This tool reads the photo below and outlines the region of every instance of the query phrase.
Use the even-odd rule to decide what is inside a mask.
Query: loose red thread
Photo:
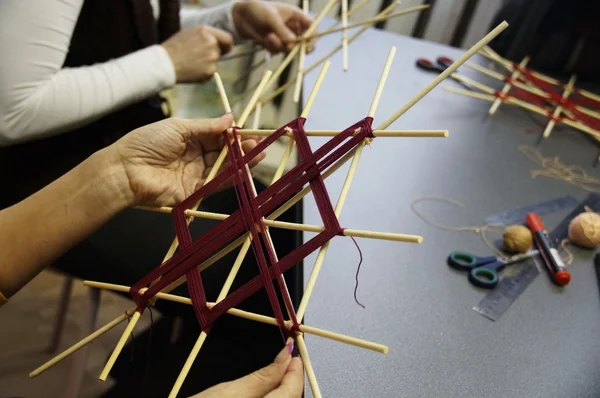
[[[361,265],[363,261],[363,257],[362,252],[358,244],[352,235],[351,238],[355,245],[359,253],[360,258],[359,261],[356,272],[355,279],[354,298],[356,303],[363,308],[367,308],[361,303],[360,303],[357,297],[357,292],[359,285],[359,276]]]

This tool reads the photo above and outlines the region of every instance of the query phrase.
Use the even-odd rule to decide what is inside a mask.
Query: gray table
[[[490,215],[572,193],[579,200],[588,193],[563,182],[541,178],[530,180],[533,164],[517,151],[517,144],[534,145],[538,135],[523,132],[535,126],[524,112],[504,104],[493,118],[483,119],[491,103],[447,93],[438,87],[389,128],[422,129],[449,129],[449,139],[379,138],[365,151],[340,220],[344,227],[417,234],[425,238],[421,245],[359,240],[364,259],[360,279],[359,298],[367,309],[360,308],[353,300],[354,278],[359,255],[350,239],[335,238],[332,243],[307,312],[306,323],[385,344],[390,346],[390,354],[384,355],[309,336],[306,341],[324,397],[600,397],[600,299],[590,252],[576,251],[577,260],[571,267],[572,283],[562,290],[553,286],[543,272],[495,324],[471,309],[486,293],[469,285],[466,275],[449,269],[445,261],[449,251],[460,249],[486,255],[489,251],[476,234],[439,231],[423,223],[409,210],[411,201],[425,195],[449,196],[468,205],[465,211],[440,204],[423,204],[420,208],[436,221],[452,225],[477,224]],[[435,77],[414,67],[415,58],[423,56],[433,59],[440,55],[459,57],[460,50],[379,31],[370,31],[350,46],[350,71],[341,72],[341,53],[332,58],[332,66],[309,117],[307,128],[342,129],[365,116],[390,45],[399,48],[373,125],[385,119]],[[597,150],[582,135],[564,127],[557,127],[552,136],[538,148],[547,156],[559,156],[568,164],[580,164],[599,175],[591,166]],[[308,65],[335,46],[340,37],[325,37],[307,61]],[[326,181],[332,199],[336,201],[347,167]],[[320,218],[310,197],[304,201],[305,223],[319,224]],[[550,231],[567,212],[543,217]],[[316,78],[317,71],[307,75],[303,92],[308,93]],[[309,277],[315,255],[305,261],[305,279]],[[314,148],[324,143],[324,138],[310,139]],[[484,80],[465,67],[462,73]]]

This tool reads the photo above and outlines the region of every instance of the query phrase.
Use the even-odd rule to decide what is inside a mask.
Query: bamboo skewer
[[[321,398],[322,396],[317,381],[312,364],[310,360],[303,336],[304,335],[300,334],[296,337],[296,340],[300,354],[302,358],[306,374],[313,393],[314,398]]]
[[[489,110],[489,114],[492,115],[496,112],[503,100],[502,97],[506,95],[509,91],[511,87],[511,83],[507,81],[501,90],[500,94],[493,103]],[[510,77],[511,81],[515,81],[519,78],[521,74],[520,69],[515,69]],[[525,56],[519,64],[520,68],[525,68],[530,61],[530,57]]]
[[[383,240],[412,243],[422,243],[422,237],[420,236],[381,232],[352,229],[346,228],[343,232],[343,236],[348,236],[365,238]],[[325,231],[324,227],[316,225],[292,223],[265,219],[264,222],[266,226],[276,228],[299,231],[319,233]],[[185,212],[186,216],[200,218],[223,221],[230,216],[229,214],[217,213],[202,211],[193,211],[189,210]],[[172,212],[172,208],[167,206],[161,207],[137,207],[138,209],[169,214]],[[291,152],[289,145],[286,151],[287,158],[289,158],[288,152]],[[276,173],[278,179],[282,174]]]
[[[415,12],[421,11],[431,7],[430,5],[422,5],[420,6],[412,7],[401,11],[389,14],[383,15],[378,16],[371,18],[355,23],[347,25],[347,27],[343,27],[331,29],[331,28],[324,31],[313,34],[308,38],[313,39],[322,37],[333,33],[342,32],[358,27],[361,27],[367,25],[372,25],[378,22],[384,21],[401,16],[403,16]]]
[[[299,56],[297,68],[296,84],[293,96],[293,102],[298,103],[300,99],[301,90],[302,88],[303,72],[307,50],[307,41],[303,40],[300,44]],[[308,0],[303,0],[303,11],[308,14],[309,10],[309,5]]]
[[[357,338],[307,325],[300,325],[300,332],[309,334],[362,348],[367,349],[385,354],[389,353],[389,348],[384,345]],[[273,317],[268,316],[234,308],[231,308],[227,313],[234,316],[262,323],[278,326],[277,320]],[[100,289],[126,293],[130,291],[130,286],[120,285],[94,281],[85,281],[82,283],[86,286]],[[157,293],[156,297],[160,299],[188,305],[192,305],[191,298],[165,293]],[[207,307],[212,308],[216,303],[209,303]],[[291,327],[292,323],[286,320],[286,326]]]
[[[543,138],[548,138],[550,135],[556,123],[556,118],[559,117],[563,110],[563,106],[559,104],[556,107],[552,115],[552,117],[549,121],[543,133]],[[572,75],[567,84],[562,95],[562,99],[567,99],[573,90],[576,79],[576,75]]]
[[[348,23],[348,0],[341,0],[341,6],[342,34],[342,68],[345,73],[348,69],[348,39],[347,35]]]
[[[58,355],[53,358],[28,374],[31,379],[32,378],[37,376],[78,350],[123,322],[135,313],[136,307],[132,307],[125,313],[116,318],[112,321],[88,336],[78,342]]]
[[[298,307],[297,316],[299,321],[302,321],[304,315],[323,263],[326,254],[331,241],[328,241],[319,249],[312,271],[306,286],[304,294]],[[352,182],[363,150],[369,140],[363,140],[355,150],[352,162],[348,171],[334,211],[337,218],[339,218],[349,191]],[[396,48],[392,46],[387,58],[368,113],[368,117],[374,117],[375,112],[378,105],[396,52]]]
[[[380,125],[377,129],[384,129],[388,127],[413,106],[417,102],[421,99],[441,82],[448,77],[454,72],[474,54],[485,45],[492,40],[509,25],[505,21],[500,24],[466,52],[448,68],[441,73],[431,82],[407,103],[389,118]]]
[[[324,56],[315,62],[308,68],[302,73],[305,75],[309,73],[342,49],[342,45],[339,45]],[[260,100],[264,104],[269,102],[278,96],[282,93],[296,81],[294,77],[281,86],[267,97]],[[348,44],[352,43],[352,42],[371,27],[375,24],[370,22],[369,24],[364,26],[358,31],[351,36],[348,40]],[[377,16],[382,16],[386,15],[392,11],[399,3],[398,1],[395,1],[378,14]]]
[[[484,74],[495,79],[503,81],[505,80],[505,76],[502,74],[479,65],[468,62],[465,65],[472,69]],[[537,87],[528,85],[518,81],[513,81],[512,84],[513,86],[523,90],[537,95],[542,96],[549,98],[548,94],[542,90],[538,89]]]

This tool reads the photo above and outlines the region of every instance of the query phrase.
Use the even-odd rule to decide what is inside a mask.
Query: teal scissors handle
[[[455,269],[469,272],[469,281],[476,286],[490,289],[495,287],[499,281],[498,272],[505,267],[505,263],[493,256],[485,257],[478,257],[466,252],[454,251],[448,257],[448,264]]]

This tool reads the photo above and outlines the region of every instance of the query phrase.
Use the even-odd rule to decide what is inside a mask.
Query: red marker
[[[540,218],[536,213],[529,213],[526,217],[527,224],[533,234],[534,239],[543,258],[552,276],[555,283],[559,286],[564,286],[568,284],[570,280],[570,274],[566,270],[557,250],[551,246],[548,234]]]

